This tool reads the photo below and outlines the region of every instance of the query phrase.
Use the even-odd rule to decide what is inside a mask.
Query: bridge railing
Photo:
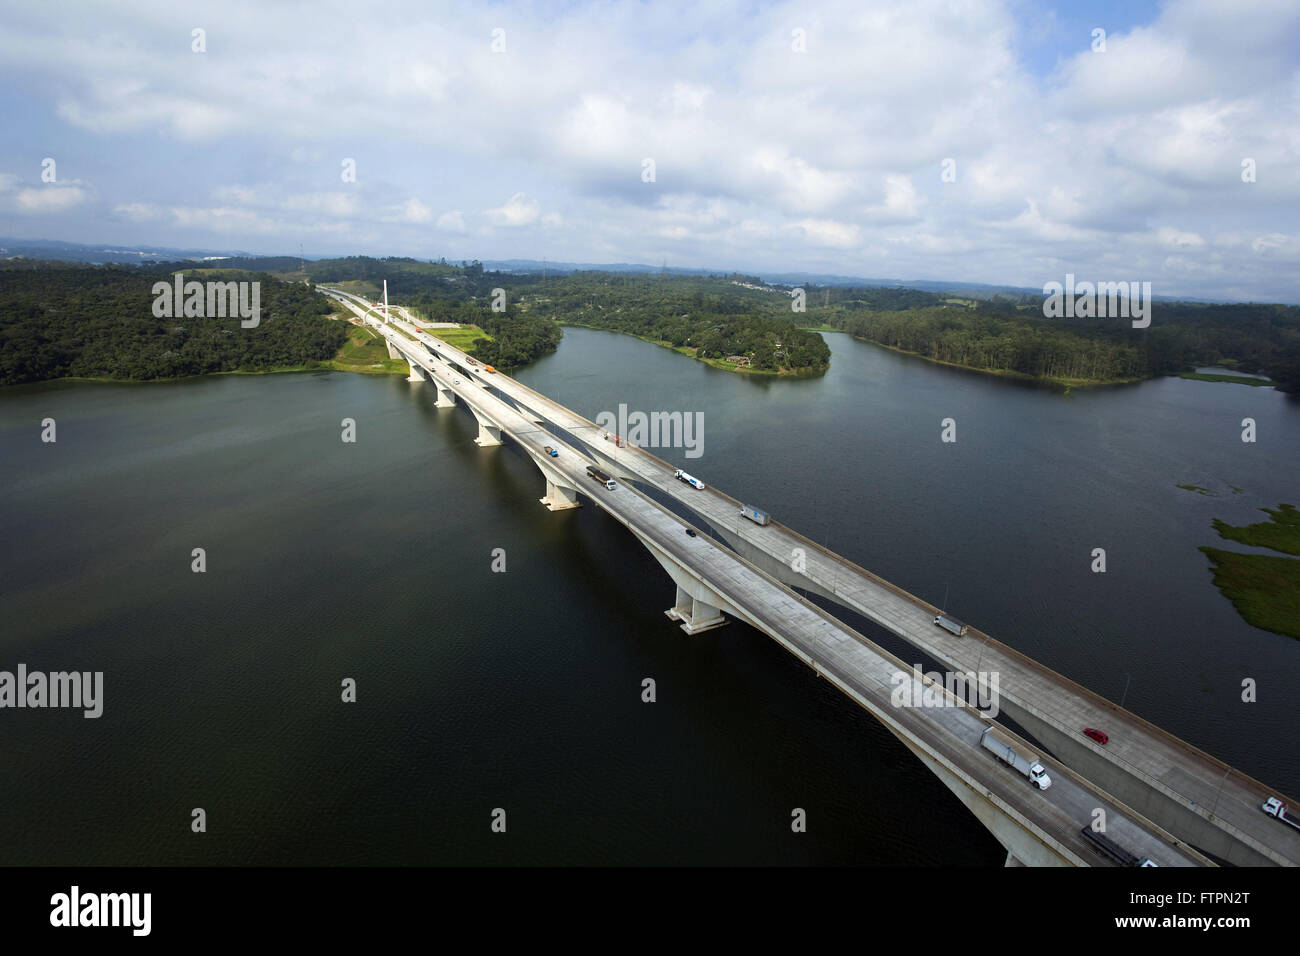
[[[1167,744],[1193,754],[1213,768],[1243,785],[1262,793],[1273,794],[1293,805],[1297,802],[1221,760],[1028,656],[971,626],[969,633],[1027,669],[1041,674],[1064,686],[1080,698],[1107,712],[1120,715]],[[932,616],[941,613],[940,609],[784,524],[773,520],[769,524],[855,574],[909,602]],[[1217,822],[1220,826],[1245,836],[1186,795],[1174,789],[1118,754],[1108,754],[1111,758],[1126,764],[1133,773],[1155,788],[1179,799],[1191,810]],[[670,472],[677,467],[641,446],[624,443],[621,448],[643,456]],[[744,505],[740,500],[709,484],[704,491],[733,505],[739,514]],[[549,404],[559,404],[526,384],[510,377],[511,383]],[[565,410],[594,429],[599,426],[570,409]]]

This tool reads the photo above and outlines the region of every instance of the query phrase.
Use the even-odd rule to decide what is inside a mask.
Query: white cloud
[[[400,204],[386,208],[383,218],[385,221],[417,224],[425,224],[433,220],[432,210],[417,198],[410,198]]]
[[[1206,245],[1205,241],[1198,233],[1184,231],[1168,227],[1161,227],[1157,232],[1158,241],[1163,245],[1181,248],[1197,248]]]
[[[494,56],[478,10],[395,0],[384,18],[359,18],[347,0],[322,0],[308,19],[289,7],[231,0],[208,32],[208,54],[190,54],[188,15],[140,4],[113,6],[69,0],[58,7],[34,7],[0,32],[0,71],[30,91],[22,118],[8,128],[15,155],[42,156],[63,135],[93,191],[53,198],[36,183],[0,173],[4,211],[32,215],[61,210],[69,235],[106,214],[155,227],[176,244],[255,237],[339,236],[338,252],[427,254],[431,226],[472,258],[540,257],[540,227],[551,258],[658,262],[670,250],[679,265],[862,273],[864,261],[888,262],[889,274],[1040,286],[1068,269],[1082,275],[1131,266],[1159,278],[1177,277],[1178,293],[1212,295],[1226,283],[1300,301],[1291,224],[1300,220],[1300,6],[1286,0],[1190,0],[1161,6],[1137,29],[1110,29],[1104,55],[1090,52],[1086,36],[1049,76],[1035,76],[1023,51],[1041,38],[1035,9],[1019,0],[780,0],[752,7],[735,0],[669,0],[651,5],[502,6],[509,52]],[[357,158],[358,182],[341,184],[339,161]],[[790,50],[791,26],[807,29],[808,53]],[[940,182],[940,162],[955,159],[957,182]],[[1240,180],[1245,157],[1257,163],[1257,182]],[[641,182],[641,162],[655,159],[656,182]]]
[[[465,232],[466,226],[461,210],[451,210],[440,215],[436,222],[436,227],[440,230],[452,232]]]
[[[22,189],[16,194],[16,203],[19,210],[28,213],[43,214],[64,212],[81,204],[87,199],[87,192],[79,186],[73,185],[50,184]]]
[[[858,243],[860,230],[858,226],[852,224],[822,219],[804,219],[793,224],[794,228],[801,232],[804,238],[813,244],[841,248],[850,248]]]
[[[540,204],[536,199],[528,200],[523,192],[517,192],[499,208],[486,210],[486,215],[494,224],[512,227],[519,227],[529,225],[536,221],[540,215]]]

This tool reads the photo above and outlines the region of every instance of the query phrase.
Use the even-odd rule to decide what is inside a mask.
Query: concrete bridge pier
[[[664,612],[670,619],[682,622],[681,627],[687,634],[692,635],[724,625],[728,623],[719,609],[693,596],[678,584],[676,590],[676,601],[674,607]]]
[[[551,511],[565,510],[580,507],[576,489],[561,484],[557,484],[548,477],[546,496],[538,500]]]
[[[500,426],[488,419],[475,409],[470,408],[479,424],[479,435],[474,439],[475,443],[481,447],[499,446],[503,444]]]
[[[455,407],[455,396],[453,390],[447,385],[435,379],[434,379],[437,389],[437,398],[435,402],[435,407]]]
[[[394,359],[405,358],[396,348],[390,340],[386,340],[387,351],[390,359]]]
[[[416,363],[409,363],[410,373],[407,379],[408,382],[422,382],[426,380],[428,374],[423,367]]]

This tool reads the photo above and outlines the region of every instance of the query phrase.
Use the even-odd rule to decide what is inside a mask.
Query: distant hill
[[[189,249],[125,244],[84,244],[53,240],[0,238],[0,258],[25,258],[111,264],[145,264],[188,261],[218,263],[224,266],[283,273],[297,271],[298,255],[260,255],[238,250]],[[790,286],[901,288],[937,293],[970,299],[989,299],[1000,297],[1042,296],[1042,289],[967,282],[860,277],[800,272],[744,271],[770,284]],[[582,272],[601,272],[619,274],[663,274],[683,276],[725,276],[738,274],[733,269],[669,267],[624,262],[600,264],[519,259],[481,261],[483,269],[523,275],[565,275]],[[1163,301],[1215,304],[1231,300],[1156,295],[1152,298]],[[305,255],[307,262],[345,260],[378,262],[373,257]],[[431,263],[442,260],[389,257]],[[445,263],[454,266],[465,260],[455,260]]]
[[[235,251],[199,250],[126,244],[102,245],[83,244],[54,240],[41,240],[0,238],[0,258],[21,258],[82,262],[98,264],[147,264],[176,261],[198,261],[247,256],[251,254]]]

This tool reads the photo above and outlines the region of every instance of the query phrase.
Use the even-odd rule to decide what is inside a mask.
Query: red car
[[[1085,728],[1083,731],[1084,734],[1098,743],[1103,745],[1108,743],[1108,735],[1102,731],[1092,728]]]

